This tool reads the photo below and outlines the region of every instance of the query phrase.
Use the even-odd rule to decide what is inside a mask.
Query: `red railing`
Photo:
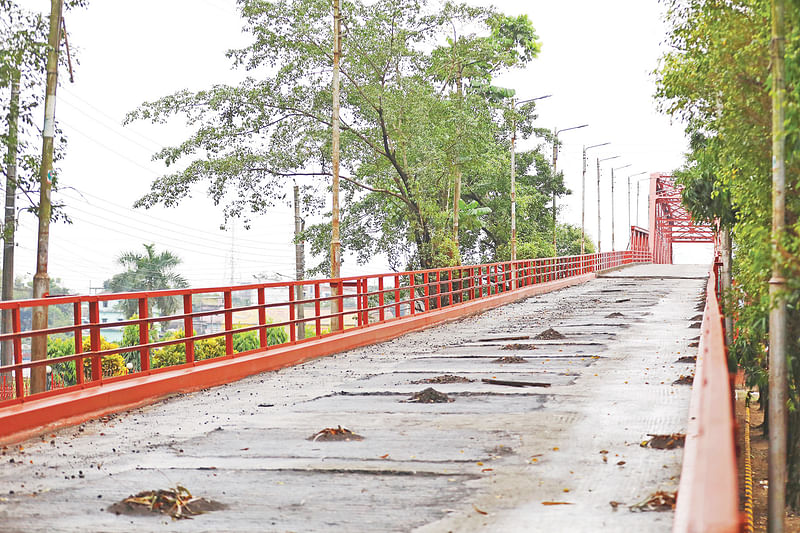
[[[14,332],[0,335],[0,342],[11,342],[15,363],[0,367],[0,378],[7,377],[12,381],[13,398],[0,401],[0,407],[18,403],[30,396],[25,385],[32,373],[43,372],[46,365],[74,365],[74,384],[32,395],[42,397],[158,372],[151,364],[162,349],[172,346],[182,346],[181,357],[185,362],[167,367],[171,369],[188,368],[205,363],[195,352],[205,339],[224,340],[224,351],[215,360],[270,350],[270,330],[280,330],[285,343],[302,343],[355,328],[365,328],[533,285],[567,278],[638,262],[647,262],[651,259],[645,245],[629,251],[519,261],[341,278],[254,284],[230,287],[200,288],[83,296],[60,296],[43,299],[0,302],[0,309],[11,311]],[[36,361],[24,361],[23,345],[40,336],[72,339],[75,353]],[[36,331],[22,328],[23,311],[60,305],[64,315],[71,315],[71,324]],[[103,330],[133,326],[138,329],[138,345],[103,347]],[[110,355],[137,353],[135,368],[126,370],[120,375],[103,375],[102,359]],[[104,322],[101,317],[103,311],[134,300],[139,313],[137,318]],[[173,298],[182,303],[182,311],[168,316],[148,316],[154,298]],[[186,335],[151,341],[151,331],[159,324],[182,327]],[[253,343],[240,352],[235,349],[236,337],[253,331]],[[90,361],[85,375],[84,360]],[[89,350],[83,348],[87,338]]]
[[[738,502],[738,483],[735,438],[735,428],[727,349],[725,344],[723,317],[718,296],[718,264],[710,272],[706,290],[706,304],[703,316],[696,368],[690,404],[688,427],[673,532],[678,533],[708,532],[731,533],[740,531],[741,523]]]

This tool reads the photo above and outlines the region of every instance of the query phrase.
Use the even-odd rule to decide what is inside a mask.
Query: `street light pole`
[[[610,142],[592,145],[588,147],[584,146],[583,151],[582,183],[581,210],[581,255],[584,255],[585,251],[585,197],[586,186],[585,186],[587,167],[587,151],[593,148],[604,146],[610,144]]]
[[[511,211],[511,259],[512,263],[516,261],[517,257],[517,242],[516,219],[516,193],[515,170],[515,151],[516,127],[515,106],[524,104],[529,102],[543,99],[551,97],[553,95],[547,95],[539,97],[533,98],[517,102],[512,98],[511,102],[512,120],[512,126],[510,162],[510,189]]]
[[[626,168],[631,166],[631,163],[620,167],[612,168],[611,187],[611,199],[612,221],[612,228],[611,232],[612,238],[612,252],[615,251],[615,204],[614,200],[615,180],[615,170]]]
[[[601,253],[601,199],[600,195],[601,191],[600,186],[600,163],[603,161],[615,159],[621,157],[617,155],[617,156],[608,157],[603,159],[596,158],[597,168],[597,249],[596,253]]]
[[[554,127],[553,152],[553,179],[555,180],[557,173],[558,138],[559,134],[566,131],[583,128],[588,126],[588,124],[582,124],[582,125],[565,128],[559,130]],[[552,201],[553,240],[553,257],[557,257],[557,240],[556,236],[557,232],[556,223],[557,216],[556,215],[556,199],[555,184],[553,182]]]
[[[647,174],[646,170],[645,172],[641,172],[628,176],[628,189],[627,193],[628,199],[628,225],[629,237],[628,248],[630,248],[630,237],[631,215],[631,178],[641,175]],[[637,184],[638,187],[638,181]]]

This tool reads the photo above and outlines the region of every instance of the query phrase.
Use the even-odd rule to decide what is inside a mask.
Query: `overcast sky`
[[[278,206],[255,220],[250,230],[221,231],[222,214],[201,192],[177,208],[131,209],[134,201],[149,190],[150,182],[164,172],[163,164],[151,162],[152,154],[161,147],[180,141],[186,132],[179,126],[121,125],[125,114],[145,100],[152,100],[184,88],[198,90],[216,83],[234,83],[243,73],[232,71],[224,51],[246,43],[233,0],[142,0],[126,3],[94,0],[88,8],[65,15],[71,43],[81,58],[71,85],[62,71],[56,115],[69,140],[69,151],[60,166],[61,193],[54,199],[65,203],[73,225],[55,224],[51,233],[50,276],[61,278],[72,291],[86,293],[120,270],[114,260],[124,251],[142,249],[142,243],[155,243],[158,249],[170,249],[184,260],[181,270],[193,286],[212,286],[253,281],[253,274],[294,274],[293,211],[287,206]],[[581,146],[608,142],[612,145],[591,151],[591,168],[587,175],[586,230],[596,240],[597,201],[594,157],[621,156],[602,165],[603,250],[610,250],[611,224],[610,168],[631,164],[618,172],[616,192],[616,248],[626,247],[628,217],[627,176],[641,172],[668,172],[680,165],[686,145],[682,127],[655,112],[653,71],[662,52],[665,32],[661,5],[655,0],[544,0],[477,2],[484,5],[493,4],[508,14],[528,13],[542,41],[542,54],[525,70],[496,79],[498,84],[516,89],[520,99],[553,94],[538,104],[539,126],[560,129],[587,123],[590,127],[562,133],[559,165],[573,194],[566,201],[559,220],[581,225]],[[35,218],[22,214],[16,266],[17,275],[31,276],[35,269]],[[646,226],[646,185],[641,183],[640,225]],[[345,260],[343,276],[364,272],[351,257]],[[25,0],[30,9],[50,10],[47,0]],[[377,272],[388,269],[379,257],[366,270]],[[707,262],[706,256],[691,254],[690,262]]]

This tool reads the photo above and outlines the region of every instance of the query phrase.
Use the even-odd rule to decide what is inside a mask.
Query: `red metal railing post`
[[[321,319],[319,318],[321,314],[321,304],[320,300],[321,296],[321,288],[319,282],[314,282],[315,308],[315,315],[316,319],[315,321],[316,335],[317,337],[321,336],[322,332]]]
[[[232,331],[233,327],[232,304],[232,290],[227,290],[223,292],[224,310],[224,328],[226,332],[224,335],[226,350],[226,355],[230,355],[234,353],[233,346],[233,335]]]
[[[429,294],[430,296],[429,285],[429,272],[425,271],[423,275],[424,291],[424,310],[429,312],[430,307]]]
[[[260,286],[257,290],[258,311],[259,339],[259,344],[260,348],[268,348],[268,336],[266,316],[266,309],[264,306],[266,305],[265,288]]]
[[[455,270],[451,269],[448,272],[448,305],[451,306],[453,305],[453,279],[454,271]]]
[[[97,299],[89,302],[90,328],[90,350],[93,352],[99,352],[101,348],[100,331],[99,306]],[[102,363],[99,355],[92,355],[91,360],[91,375],[92,381],[99,381],[102,377]]]
[[[82,339],[82,330],[81,326],[82,322],[82,313],[81,302],[75,302],[73,305],[73,322],[76,327],[74,331],[74,350],[75,354],[79,354],[83,352]],[[81,385],[84,383],[83,366],[83,358],[79,358],[74,361],[76,381],[76,385]]]
[[[378,298],[379,308],[379,321],[382,322],[385,320],[385,311],[384,307],[385,303],[384,290],[384,280],[383,276],[378,276],[378,288],[379,294]]]
[[[293,302],[295,301],[295,289],[293,285],[289,283],[288,287],[289,299],[288,311],[289,317],[289,338],[290,342],[295,342],[297,338],[296,331],[296,315],[295,306]]]
[[[142,371],[146,371],[150,370],[150,349],[144,346],[149,345],[149,322],[145,319],[149,319],[148,312],[147,297],[143,297],[138,299],[139,315],[139,344],[143,346],[139,351],[140,353],[140,366]]]
[[[409,276],[409,290],[410,314],[413,315],[416,313],[415,305],[416,299],[416,274],[412,273]]]
[[[394,289],[395,305],[395,317],[398,318],[401,316],[400,297],[400,281],[399,274],[394,274],[394,283],[395,291]]]
[[[185,342],[186,362],[191,363],[195,362],[194,344],[194,340],[189,338],[194,335],[193,322],[191,315],[193,311],[192,300],[192,294],[184,294],[183,297],[184,323],[184,334],[187,339]]]
[[[18,369],[14,371],[15,385],[16,390],[15,393],[16,398],[23,398],[25,394],[23,374],[22,369]],[[21,338],[17,337],[13,340],[14,363],[18,365],[23,363],[22,347]],[[21,333],[21,325],[20,308],[15,306],[12,310],[12,317],[13,333]]]

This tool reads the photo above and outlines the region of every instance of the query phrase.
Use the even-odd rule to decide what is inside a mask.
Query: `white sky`
[[[120,270],[114,260],[121,253],[154,241],[159,249],[170,249],[184,260],[181,270],[193,286],[213,286],[252,281],[255,273],[294,275],[293,212],[289,206],[278,206],[255,220],[250,230],[237,226],[231,273],[231,231],[220,231],[222,215],[201,192],[174,209],[131,210],[133,202],[148,191],[152,180],[163,173],[163,165],[150,161],[157,148],[180,141],[186,133],[178,126],[121,125],[124,115],[145,100],[152,100],[184,88],[198,90],[219,83],[233,83],[243,75],[230,70],[224,51],[246,43],[232,0],[142,0],[126,3],[94,0],[86,10],[77,10],[65,15],[71,45],[79,50],[80,60],[73,85],[62,71],[56,115],[69,140],[68,154],[61,164],[60,183],[66,189],[54,199],[65,202],[74,225],[54,224],[51,231],[50,276],[62,278],[68,288],[84,294]],[[602,165],[603,250],[610,250],[610,166],[632,165],[619,171],[616,192],[616,246],[623,250],[627,242],[627,176],[640,172],[670,171],[679,165],[686,147],[682,127],[655,112],[653,75],[665,32],[658,0],[573,0],[516,2],[507,0],[490,2],[507,14],[528,13],[542,41],[542,53],[526,70],[499,78],[496,83],[516,89],[520,100],[552,93],[553,97],[539,102],[539,126],[553,129],[588,123],[590,127],[563,133],[559,164],[574,195],[568,198],[559,219],[580,225],[581,146],[611,141],[611,146],[593,150],[587,175],[586,230],[596,240],[596,180],[594,157],[621,156]],[[28,277],[35,271],[35,218],[22,214],[15,272]],[[388,270],[380,257],[365,268],[346,256],[342,275]],[[646,185],[642,182],[640,225],[646,226]],[[28,8],[50,10],[47,0],[26,0]],[[689,252],[689,262],[707,262],[706,256],[694,257]]]

